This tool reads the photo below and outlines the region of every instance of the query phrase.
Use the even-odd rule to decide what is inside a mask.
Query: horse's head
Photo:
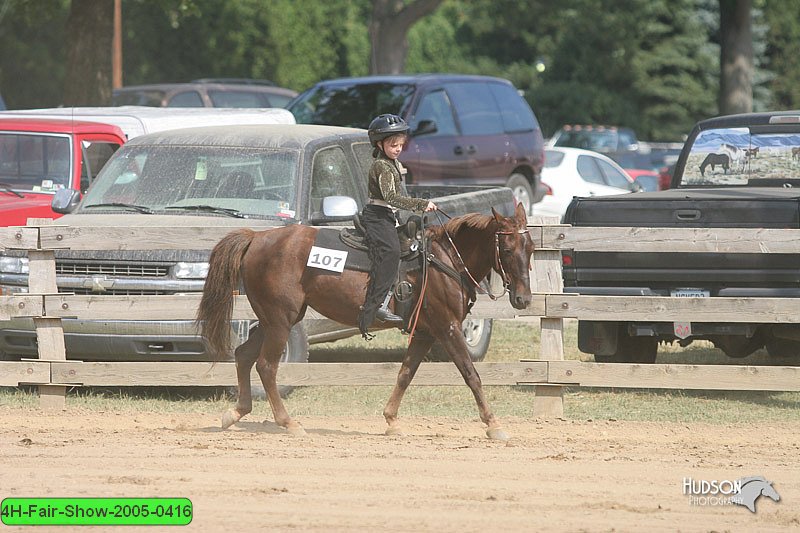
[[[523,205],[518,203],[513,217],[503,217],[492,208],[492,213],[497,226],[495,233],[496,252],[494,269],[502,277],[503,282],[509,293],[509,299],[512,306],[517,309],[525,309],[529,304],[532,298],[530,284],[531,256],[534,250],[534,246],[531,236],[527,229],[527,217]]]

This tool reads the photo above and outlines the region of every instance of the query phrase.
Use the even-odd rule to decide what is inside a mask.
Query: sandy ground
[[[800,423],[728,426],[691,424],[511,419],[504,422],[513,439],[507,443],[486,440],[480,422],[433,418],[404,418],[407,436],[386,438],[381,418],[302,418],[307,437],[291,437],[270,423],[248,417],[226,432],[218,429],[218,414],[122,414],[82,412],[74,408],[57,413],[0,406],[0,497],[188,497],[194,504],[194,518],[188,529],[203,531],[424,531],[447,532],[548,531],[800,531]],[[683,479],[708,480],[734,479],[759,474],[773,482],[782,499],[778,503],[761,496],[755,514],[740,506],[693,506],[682,492]],[[159,529],[127,527],[126,531]],[[82,528],[58,527],[60,532]]]

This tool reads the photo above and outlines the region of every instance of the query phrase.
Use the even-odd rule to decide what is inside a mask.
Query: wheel
[[[490,343],[493,324],[493,319],[482,319],[466,318],[462,324],[462,332],[464,336],[470,357],[473,362],[479,362],[484,360]],[[444,347],[437,343],[431,349],[429,356],[430,361],[449,361],[450,359]]]
[[[302,322],[295,325],[290,332],[289,339],[280,360],[281,363],[289,362],[294,363],[307,363],[309,346],[307,334]],[[235,351],[248,350],[259,350],[263,342],[263,332],[256,322],[252,327],[247,341],[238,347]],[[252,397],[259,399],[266,399],[266,392],[261,384],[251,385]],[[279,391],[282,397],[286,397],[294,388],[290,386],[279,386]],[[236,393],[236,387],[232,387],[232,392]]]
[[[611,355],[594,355],[595,361],[599,363],[629,363],[650,364],[655,363],[657,354],[658,342],[657,338],[653,337],[632,337],[621,331],[618,338],[617,351]]]
[[[517,202],[522,203],[527,214],[531,214],[532,204],[534,193],[528,180],[524,175],[517,173],[513,173],[509,178],[506,184],[512,191]]]
[[[783,358],[794,357],[800,357],[800,341],[786,339],[772,338],[765,343],[766,349],[769,355],[773,357],[779,357]]]

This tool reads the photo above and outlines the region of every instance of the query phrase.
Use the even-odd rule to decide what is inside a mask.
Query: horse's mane
[[[493,217],[477,213],[471,213],[466,215],[454,218],[448,221],[442,226],[434,226],[427,228],[431,236],[435,240],[445,238],[445,231],[452,236],[458,233],[462,227],[473,228],[477,230],[485,230],[494,221]]]

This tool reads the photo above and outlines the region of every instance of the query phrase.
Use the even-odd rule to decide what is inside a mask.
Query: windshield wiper
[[[110,203],[101,203],[82,206],[86,209],[90,208],[109,207],[120,207],[134,210],[141,213],[148,214],[153,214],[153,210],[145,206],[143,206],[132,204],[116,202]]]
[[[166,206],[165,209],[177,209],[195,211],[201,211],[219,213],[238,218],[249,218],[249,216],[236,209],[211,206],[212,205],[187,205],[185,206]]]
[[[11,193],[21,198],[24,198],[25,196],[17,191],[13,190],[11,185],[7,183],[3,182],[0,182],[0,190]]]

